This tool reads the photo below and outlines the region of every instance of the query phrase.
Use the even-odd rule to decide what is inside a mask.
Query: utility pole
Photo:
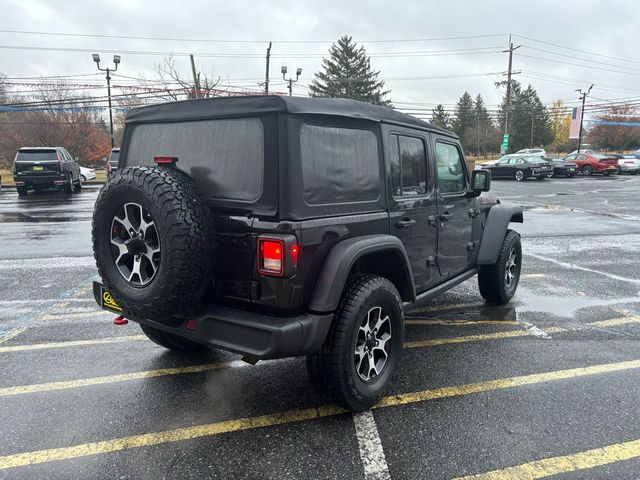
[[[109,68],[100,68],[100,58],[99,54],[94,53],[92,56],[93,60],[96,64],[99,71],[106,71],[106,76],[108,92],[108,106],[109,112],[110,132],[111,146],[113,149],[115,145],[113,127],[112,106],[111,95],[110,82],[111,78],[110,73],[113,71],[116,72],[121,59],[120,55],[114,55],[113,60],[115,67],[113,70]]]
[[[479,111],[476,112],[477,118],[477,156],[480,157],[480,122]]]
[[[266,65],[265,80],[264,84],[265,88],[264,94],[267,95],[269,94],[269,80],[270,58],[270,53],[272,45],[272,42],[269,42],[269,45],[267,49],[266,56]]]
[[[584,92],[580,89],[574,90],[581,94],[580,100],[582,100],[582,107],[580,120],[579,139],[577,152],[580,153],[581,149],[581,146],[583,127],[584,111],[586,98],[590,92],[594,85],[595,84],[591,84],[587,91]]]
[[[534,121],[535,113],[533,110],[531,113],[531,125],[530,144],[530,148],[533,148],[534,146],[533,142],[534,140]]]
[[[512,72],[512,63],[513,51],[520,47],[521,45],[514,47],[510,35],[509,38],[509,50],[502,51],[509,54],[507,77],[507,85],[506,98],[505,113],[504,130],[504,134],[503,145],[506,144],[504,150],[505,155],[508,149],[508,118],[510,106],[511,96],[511,81],[512,75],[521,72]]]
[[[190,54],[190,59],[194,84],[194,96],[196,99],[200,97],[199,96],[200,88],[198,75],[196,73],[195,63],[193,54]]]

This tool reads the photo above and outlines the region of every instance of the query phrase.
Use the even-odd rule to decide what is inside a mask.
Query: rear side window
[[[108,161],[115,164],[116,163],[118,162],[119,156],[120,151],[112,151],[111,153]]]
[[[178,157],[178,167],[190,173],[209,198],[251,202],[257,201],[262,196],[264,161],[264,138],[262,121],[255,119],[214,120],[156,124],[134,125],[128,145],[127,165],[153,165],[154,156],[167,156]]]
[[[393,195],[397,197],[402,196],[422,195],[426,193],[426,159],[424,141],[418,138],[399,135],[390,135],[390,163],[392,182],[392,189]]]
[[[372,131],[334,127],[324,127],[306,124],[302,126],[300,133],[300,148],[304,187],[304,198],[307,204],[330,204],[378,200],[380,191],[379,160],[377,137]]]
[[[38,150],[22,150],[17,152],[16,161],[24,161],[28,162],[41,161],[58,161],[57,151],[53,150],[44,150],[46,151]]]
[[[465,171],[466,165],[460,151],[455,145],[438,142],[436,144],[436,160],[438,183],[439,192],[444,194],[451,193],[461,193],[465,188]],[[514,164],[522,160],[517,158],[515,159],[510,159],[509,163]]]

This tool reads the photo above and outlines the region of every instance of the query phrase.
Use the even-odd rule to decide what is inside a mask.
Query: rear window
[[[44,150],[46,151],[38,150],[22,150],[17,152],[16,161],[58,161],[57,151],[53,150]]]
[[[127,165],[153,165],[154,156],[169,156],[179,158],[178,167],[190,173],[209,198],[251,202],[258,200],[262,194],[264,162],[264,136],[262,123],[258,118],[250,119],[215,120],[157,124],[144,124],[134,126],[128,144]]]
[[[117,163],[119,159],[120,152],[118,151],[112,151],[111,153],[108,161],[111,163]]]
[[[380,190],[378,145],[376,135],[372,132],[367,130],[309,125],[303,125],[300,134],[300,147],[304,186],[304,198],[307,204],[331,204],[368,201],[374,201],[379,198]]]

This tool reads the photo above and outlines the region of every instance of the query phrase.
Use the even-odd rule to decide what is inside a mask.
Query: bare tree
[[[196,85],[193,78],[183,76],[178,70],[176,66],[175,57],[164,57],[162,63],[157,64],[155,69],[165,94],[174,100],[178,100],[184,97],[188,99],[216,97],[225,91],[217,88],[220,82],[220,77],[215,78],[200,72],[196,72],[196,79],[200,89],[196,90]],[[190,78],[190,80],[185,80],[185,78]]]

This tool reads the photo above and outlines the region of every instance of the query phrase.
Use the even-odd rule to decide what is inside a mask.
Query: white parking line
[[[375,420],[371,409],[363,412],[353,413],[353,417],[361,460],[363,465],[366,480],[390,480],[391,478]]]
[[[561,267],[573,269],[591,273],[602,275],[615,280],[636,284],[640,284],[640,279],[629,278],[616,275],[592,269],[571,263],[561,261],[528,252],[524,252],[526,256],[530,256],[537,259],[553,263]]]

